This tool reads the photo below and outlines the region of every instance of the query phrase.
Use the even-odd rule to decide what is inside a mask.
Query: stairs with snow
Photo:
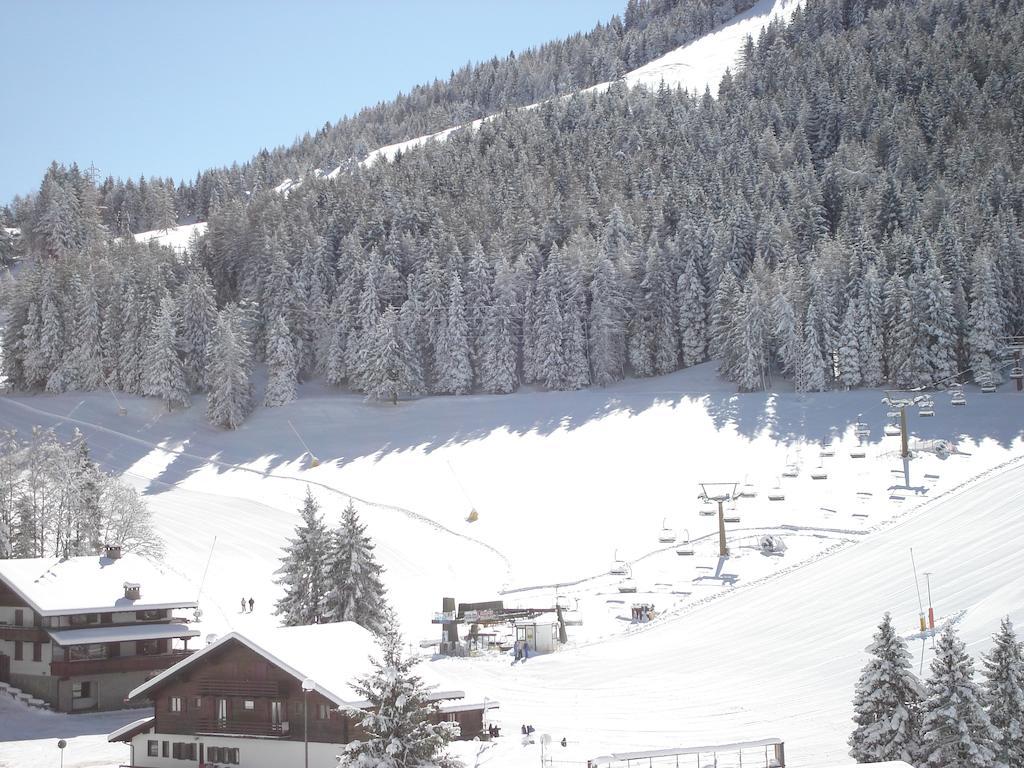
[[[8,683],[0,682],[0,695],[6,694],[16,701],[22,703],[28,707],[36,709],[49,710],[51,706],[43,700],[33,696],[31,693],[25,692],[18,688],[13,686]]]

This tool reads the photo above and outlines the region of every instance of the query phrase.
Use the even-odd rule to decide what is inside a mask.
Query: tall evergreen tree
[[[297,363],[295,351],[287,325],[283,317],[278,317],[269,330],[267,337],[267,356],[268,380],[264,400],[264,406],[271,407],[284,405],[297,399]]]
[[[372,660],[373,672],[355,681],[353,688],[371,706],[353,712],[365,737],[348,743],[338,763],[346,768],[460,768],[462,764],[443,753],[450,737],[446,729],[431,722],[437,712],[437,706],[428,700],[429,689],[414,671],[417,659],[403,657],[401,637],[394,618],[390,617],[380,637],[381,657]]]
[[[308,487],[302,507],[298,510],[302,520],[295,530],[295,536],[289,539],[277,571],[276,583],[282,586],[284,594],[275,604],[275,615],[280,616],[283,626],[307,625],[322,622],[326,612],[326,599],[329,588],[328,560],[329,534],[319,513],[319,504]]]
[[[920,742],[920,706],[923,690],[911,667],[911,657],[905,641],[898,636],[892,624],[890,615],[886,613],[867,651],[873,656],[864,667],[856,686],[854,700],[854,720],[856,726],[848,741],[851,748],[850,755],[858,762],[880,762],[900,760],[913,763],[918,753]]]
[[[143,393],[163,400],[169,412],[175,406],[187,406],[189,402],[188,391],[183,368],[179,358],[175,322],[175,303],[168,295],[161,300],[159,313],[155,319],[146,350],[145,366],[143,384]]]
[[[1024,649],[1018,640],[1011,621],[1006,617],[1001,620],[1000,629],[993,637],[993,647],[983,658],[984,689],[986,710],[992,725],[998,733],[995,760],[1009,768],[1021,768],[1024,764]]]
[[[376,561],[373,542],[367,534],[365,525],[360,522],[354,503],[350,501],[343,513],[340,524],[333,536],[328,556],[329,565],[328,576],[330,586],[326,596],[324,614],[332,621],[354,621],[375,634],[383,631],[386,612],[385,588],[381,579],[383,569]]]
[[[916,765],[929,768],[947,768],[952,765],[966,768],[1001,768],[997,756],[999,733],[992,724],[985,710],[982,692],[974,681],[974,664],[963,643],[957,635],[953,624],[949,624],[938,636],[935,654],[926,683],[927,697],[923,700],[921,726],[921,745]]]
[[[236,307],[229,306],[218,314],[217,323],[208,354],[210,360],[209,391],[207,403],[207,418],[212,424],[230,429],[234,429],[241,425],[252,407],[251,354],[249,342]]]

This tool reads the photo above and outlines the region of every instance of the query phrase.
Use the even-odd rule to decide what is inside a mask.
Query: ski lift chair
[[[858,459],[862,459],[866,457],[866,452],[864,448],[859,446],[850,449],[849,454],[851,458]]]
[[[951,397],[951,405],[956,406],[965,406],[967,402],[963,391],[959,389],[953,391]]]
[[[690,536],[687,528],[686,533],[685,541],[681,542],[676,548],[676,554],[680,556],[692,556],[696,553],[690,540]]]
[[[985,379],[980,382],[980,389],[982,393],[988,394],[996,392],[996,387],[994,381],[990,377],[986,377]]]
[[[833,457],[835,454],[835,450],[833,446],[829,445],[823,445],[820,451],[820,457],[824,458]]]
[[[855,423],[855,433],[858,439],[862,440],[867,439],[870,435],[871,430],[867,424],[862,422]]]
[[[717,515],[717,506],[712,504],[703,504],[699,509],[699,516],[711,517]]]
[[[785,500],[785,495],[781,488],[777,484],[775,488],[769,490],[767,495],[768,501],[781,501]]]
[[[798,465],[794,463],[787,464],[787,465],[782,474],[783,477],[794,478],[799,476],[799,469]]]
[[[901,427],[897,424],[887,424],[884,428],[883,432],[887,436],[899,436],[901,433]]]
[[[1016,381],[1024,380],[1024,367],[1016,366],[1011,369],[1010,378]]]
[[[810,474],[811,479],[816,480],[823,480],[828,479],[828,472],[824,467],[820,466],[813,469]]]
[[[755,498],[757,495],[757,490],[753,483],[746,482],[741,486],[740,497],[749,498]]]
[[[621,580],[618,584],[618,592],[625,594],[637,593],[637,584],[630,573],[627,577]]]
[[[671,544],[675,542],[677,537],[675,531],[666,526],[666,519],[663,518],[663,523],[662,528],[658,536],[659,543]]]
[[[629,571],[629,565],[626,561],[618,559],[617,548],[614,553],[614,557],[613,564],[608,572],[613,575],[626,575]]]

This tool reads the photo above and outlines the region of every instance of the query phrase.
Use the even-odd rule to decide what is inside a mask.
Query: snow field
[[[934,419],[911,418],[911,428],[921,440],[949,439],[962,452],[944,459],[925,453],[911,460],[906,484],[896,438],[881,436],[886,413],[878,392],[737,395],[705,365],[656,379],[624,382],[606,390],[422,399],[394,407],[304,384],[299,401],[278,409],[259,408],[236,433],[208,427],[201,397],[188,410],[167,415],[158,402],[122,397],[129,414],[121,418],[108,394],[19,397],[0,400],[0,425],[26,430],[35,424],[54,425],[65,438],[75,426],[85,433],[97,462],[133,482],[145,493],[168,549],[167,564],[193,584],[203,609],[203,635],[273,626],[272,605],[279,593],[272,579],[285,538],[291,535],[308,481],[332,525],[350,495],[377,503],[360,505],[410,645],[439,635],[428,619],[446,595],[465,601],[495,599],[505,587],[507,603],[551,605],[557,593],[580,605],[584,626],[570,628],[570,649],[511,668],[506,657],[441,661],[434,668],[471,696],[501,700],[496,718],[508,732],[524,722],[573,734],[579,754],[775,735],[804,744],[820,763],[840,760],[854,673],[843,667],[820,693],[828,737],[791,730],[772,697],[749,698],[745,657],[734,655],[733,642],[750,635],[770,645],[759,661],[783,666],[772,678],[781,689],[804,673],[775,659],[787,654],[774,614],[779,603],[793,611],[824,599],[823,617],[859,588],[800,576],[890,533],[892,517],[920,518],[913,508],[1021,452],[1020,426],[1004,417],[1018,402],[1008,390],[984,397],[969,389],[967,407],[955,409],[938,396]],[[703,480],[750,482],[758,494],[735,503],[742,522],[728,526],[734,556],[719,563],[715,518],[698,516],[697,483]],[[707,660],[671,666],[650,637],[680,648],[711,631],[718,636],[732,664],[717,663],[720,691],[706,677]],[[962,621],[981,639],[994,629],[1009,595],[981,596],[970,590],[946,599],[971,608]],[[867,620],[842,625],[854,644],[845,665],[856,669],[880,613],[893,606],[885,590],[865,596]],[[713,702],[714,717],[668,708],[679,716],[650,716],[683,690]],[[687,527],[697,553],[687,559],[656,539],[664,520],[682,536]],[[632,565],[639,593],[622,596],[608,571],[615,554]],[[750,546],[759,532],[781,533],[789,547],[783,557],[765,557]],[[521,765],[524,756],[516,738],[487,751],[489,765]],[[648,625],[630,625],[629,606],[640,600],[654,603],[660,616]],[[873,429],[864,460],[849,457],[858,417]],[[911,590],[908,557],[901,553],[890,566]],[[936,564],[929,543],[917,544],[920,569]],[[830,668],[817,636],[810,656],[821,669]],[[831,634],[817,618],[806,617],[805,634]],[[313,468],[289,421],[322,463]],[[799,478],[779,478],[788,463],[800,465]],[[900,617],[910,631],[916,624],[916,605]],[[736,617],[723,603],[758,607]],[[255,598],[255,612],[240,613],[242,596]],[[778,483],[786,500],[768,501],[767,492]],[[830,479],[812,480],[809,472],[821,464]],[[637,677],[616,688],[620,667]],[[464,519],[474,507],[481,517],[472,525]],[[822,444],[833,446],[834,456],[820,457]],[[808,598],[797,605],[788,598],[794,591]],[[650,728],[637,727],[639,716],[651,719]]]

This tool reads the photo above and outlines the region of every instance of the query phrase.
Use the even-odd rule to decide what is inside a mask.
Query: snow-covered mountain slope
[[[135,482],[146,494],[168,546],[167,562],[193,584],[203,607],[203,633],[271,625],[278,557],[308,483],[333,523],[350,494],[367,501],[359,507],[388,572],[387,583],[411,644],[438,634],[428,623],[442,596],[550,605],[559,593],[580,604],[584,626],[572,628],[570,649],[511,669],[502,658],[439,663],[468,693],[502,700],[499,720],[514,731],[522,721],[570,737],[581,757],[633,747],[778,736],[788,739],[794,765],[841,761],[854,671],[879,615],[890,608],[909,630],[916,620],[916,606],[904,604],[910,576],[902,539],[862,561],[866,574],[890,573],[885,589],[857,575],[857,554],[934,514],[926,503],[989,468],[1024,453],[1020,422],[1005,417],[1021,400],[1008,390],[989,396],[968,390],[968,406],[959,409],[938,397],[933,419],[910,416],[917,454],[905,469],[897,454],[898,438],[881,436],[886,415],[877,391],[799,395],[792,393],[737,395],[707,364],[664,377],[580,392],[429,398],[392,407],[304,384],[301,399],[281,409],[259,409],[236,433],[206,426],[200,397],[190,410],[167,415],[158,402],[126,397],[127,416],[104,394],[17,397],[0,399],[0,426],[26,430],[36,423],[85,432],[97,462]],[[921,568],[932,570],[940,614],[966,608],[978,643],[995,624],[990,618],[1019,604],[1010,594],[971,592],[971,578],[990,588],[994,574],[967,575],[977,565],[975,544],[945,522],[914,541]],[[758,495],[736,502],[741,521],[728,527],[733,557],[718,561],[715,519],[698,515],[698,481],[748,482]],[[615,555],[632,563],[638,595],[620,595],[608,569]],[[663,523],[694,540],[696,556],[682,559],[656,538]],[[783,557],[764,557],[753,545],[757,533],[781,534],[790,548]],[[660,617],[648,626],[629,625],[629,601],[654,601]],[[493,767],[520,765],[527,759],[514,741],[489,753]],[[873,429],[863,459],[850,457],[858,418]],[[837,557],[847,564],[841,576],[801,577]],[[928,450],[941,438],[957,449],[944,460]],[[971,557],[963,566],[948,554],[960,540]],[[322,463],[312,468],[292,424]],[[240,597],[255,597],[255,613],[239,614]],[[971,519],[971,537],[979,535],[989,518]],[[779,478],[788,463],[800,468],[798,478]],[[783,502],[767,499],[776,484],[785,492]],[[812,713],[806,725],[792,725],[800,712]],[[960,494],[956,503],[962,512],[971,496]],[[811,687],[801,659],[816,673]],[[810,478],[820,465],[828,479]],[[481,519],[465,522],[474,507]]]
[[[180,225],[166,230],[153,230],[134,234],[136,241],[143,243],[154,242],[160,245],[186,251],[193,236],[206,234],[207,222],[196,223]]]
[[[641,85],[655,89],[663,82],[671,88],[679,87],[697,93],[703,93],[706,88],[715,96],[721,80],[727,69],[736,67],[740,51],[747,36],[756,39],[761,30],[777,18],[786,23],[803,0],[759,0],[751,8],[735,17],[707,35],[680,47],[637,69],[626,74],[622,80],[631,87]],[[487,117],[427,135],[413,138],[381,147],[369,153],[362,163],[367,166],[381,159],[390,161],[400,152],[405,152],[433,141],[444,141],[454,132],[463,128],[475,130],[485,121],[493,120],[497,115]],[[607,89],[611,83],[604,82],[583,90],[599,92]],[[339,167],[325,175],[333,179],[340,171]],[[538,104],[532,104],[522,109],[534,109]],[[288,180],[290,187],[296,182]]]

